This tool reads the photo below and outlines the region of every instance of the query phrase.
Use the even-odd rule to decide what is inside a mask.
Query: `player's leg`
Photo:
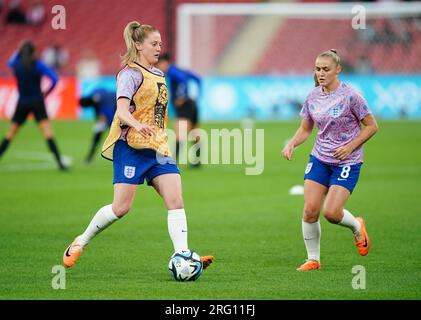
[[[320,161],[314,156],[310,155],[310,158],[305,170],[304,179],[304,204],[302,224],[302,229],[303,237],[307,251],[308,257],[307,261],[300,267],[296,270],[303,271],[312,270],[320,268],[320,245],[321,231],[319,218],[324,199],[328,189],[331,172],[330,168],[324,163]]]
[[[43,135],[46,140],[49,149],[53,154],[55,158],[60,170],[66,170],[67,168],[63,163],[58,147],[53,136],[53,130],[50,122],[48,119],[44,104],[43,103],[34,107],[34,113],[36,120]]]
[[[114,186],[114,196],[113,203],[105,206],[99,209],[83,233],[75,239],[69,247],[65,250],[63,258],[64,265],[67,267],[71,267],[76,262],[85,246],[97,235],[123,216],[128,213],[133,203],[136,193],[137,185],[121,183],[116,183]]]
[[[20,128],[20,124],[15,122],[12,122],[3,140],[0,145],[0,157],[2,156],[9,146],[11,141],[13,140]]]
[[[122,218],[126,214],[127,214],[132,206],[135,196],[137,188],[137,185],[128,184],[122,183],[115,183],[114,186],[114,196],[112,204],[102,207],[96,214],[91,221],[84,233],[80,237],[80,244],[84,246],[88,244],[90,240],[118,219]]]
[[[85,160],[86,164],[92,162],[92,160],[102,135],[104,131],[108,128],[107,121],[103,115],[99,115],[99,119],[96,123],[93,128],[93,137],[90,149],[87,156]]]
[[[350,212],[344,208],[347,201],[350,195],[353,191],[358,181],[362,164],[356,164],[354,165],[344,165],[340,167],[333,167],[333,172],[330,179],[330,188],[326,200],[324,210],[324,214],[329,221],[341,225],[350,229],[354,235],[354,239],[360,255],[367,255],[370,248],[370,241],[365,226],[365,221],[360,217],[356,217]]]
[[[345,212],[344,207],[346,203],[349,198],[350,194],[349,190],[341,186],[337,185],[332,185],[329,189],[323,209],[323,213],[325,217],[330,223],[337,224],[341,225],[350,229],[355,233],[359,231],[359,224],[351,214],[350,216],[348,211]]]
[[[201,164],[200,160],[201,152],[200,134],[201,132],[198,125],[198,111],[196,103],[194,100],[189,99],[187,105],[186,105],[188,121],[188,134],[190,139],[194,141],[195,155],[195,159],[190,159],[191,167],[199,167]]]
[[[167,220],[168,224],[168,231],[174,247],[174,252],[182,250],[188,250],[188,241],[187,222],[182,195],[181,176],[175,172],[170,174],[163,174],[153,178],[152,185],[161,197],[168,211],[168,216]]]
[[[175,252],[182,250],[188,250],[188,238],[187,221],[183,203],[181,177],[178,173],[170,173],[168,174],[162,174],[153,178],[151,183],[163,200],[168,211],[168,232],[173,243],[174,251]],[[213,262],[214,258],[213,256],[202,256],[201,260],[205,269]]]
[[[319,218],[324,199],[328,188],[324,185],[310,179],[306,179],[304,185],[304,204],[302,224],[302,232],[308,258],[306,262],[296,270],[303,271],[312,270],[320,268],[320,247],[321,231]]]
[[[364,256],[368,253],[370,246],[370,241],[365,228],[365,223],[363,219],[359,217],[356,217],[350,212],[344,208],[347,201],[350,195],[350,191],[345,187],[338,185],[332,185],[329,189],[323,211],[324,215],[329,222],[343,226],[350,229],[353,233],[356,245],[360,254]]]
[[[191,124],[191,128],[192,128],[189,132],[189,134],[194,141],[195,155],[196,156],[194,160],[191,164],[194,167],[199,167],[201,164],[201,148],[202,146],[200,141],[201,139],[200,135],[201,131],[197,123],[198,122],[192,121]]]
[[[23,104],[18,102],[15,112],[11,120],[11,124],[0,146],[0,157],[2,156],[9,146],[11,141],[12,141],[18,132],[20,128],[25,122],[29,114],[30,110],[28,106],[29,105]]]
[[[175,131],[176,145],[175,155],[176,159],[178,159],[180,151],[180,150],[186,142],[188,137],[189,127],[189,122],[187,118],[181,117],[176,117],[174,127]]]

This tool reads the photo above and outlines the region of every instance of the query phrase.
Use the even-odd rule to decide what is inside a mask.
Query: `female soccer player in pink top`
[[[303,121],[293,137],[281,152],[287,160],[291,160],[295,147],[303,143],[311,134],[315,124],[318,129],[317,137],[306,168],[304,178],[304,205],[302,225],[303,236],[308,255],[308,259],[296,270],[303,271],[320,269],[320,238],[321,234],[319,218],[321,210],[329,222],[341,225],[352,230],[359,254],[363,256],[367,255],[370,247],[370,241],[365,226],[364,220],[360,217],[355,217],[344,207],[358,180],[361,166],[363,161],[363,152],[362,145],[376,133],[378,129],[377,123],[366,102],[359,92],[346,83],[339,81],[338,76],[341,71],[340,57],[334,49],[319,54],[315,63],[315,74],[318,85],[308,95],[300,113]],[[360,124],[364,124],[362,130]]]

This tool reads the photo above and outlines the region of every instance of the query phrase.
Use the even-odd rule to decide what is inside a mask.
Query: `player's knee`
[[[303,220],[308,223],[313,223],[317,221],[319,217],[319,212],[320,212],[319,208],[315,205],[311,203],[305,203],[303,213]]]
[[[172,195],[168,197],[167,197],[165,201],[168,209],[170,210],[175,209],[179,209],[184,207],[183,200],[181,195]]]
[[[127,214],[130,210],[131,209],[131,205],[127,203],[121,203],[119,204],[113,204],[112,207],[113,211],[116,216],[120,218]]]
[[[332,223],[336,224],[340,222],[341,218],[341,210],[338,210],[334,208],[325,207],[323,211],[323,213],[326,219],[331,223]]]

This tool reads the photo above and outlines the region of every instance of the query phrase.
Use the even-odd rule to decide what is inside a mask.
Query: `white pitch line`
[[[52,154],[44,152],[24,151],[15,151],[7,155],[7,158],[11,159],[20,160],[25,160],[30,162],[19,163],[19,161],[15,161],[12,163],[8,163],[2,164],[0,161],[0,172],[11,172],[34,171],[42,171],[54,169],[57,169],[57,165],[53,158]],[[63,154],[62,158],[66,165],[70,165],[72,162],[72,158]]]

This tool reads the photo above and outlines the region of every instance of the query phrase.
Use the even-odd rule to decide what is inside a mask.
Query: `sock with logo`
[[[320,241],[321,235],[320,220],[314,223],[308,223],[302,220],[302,232],[308,256],[308,258],[313,260],[320,261]]]
[[[186,216],[184,208],[180,209],[168,210],[168,231],[174,247],[174,252],[182,250],[188,250],[187,235],[187,223]]]
[[[343,217],[339,224],[340,225],[348,228],[351,229],[354,234],[358,234],[360,230],[360,225],[359,221],[348,211],[349,210],[343,209]]]
[[[84,233],[80,236],[78,240],[78,244],[84,246],[88,244],[90,240],[98,234],[109,226],[115,221],[119,219],[115,214],[112,209],[112,204],[105,206],[98,210],[98,211],[93,218]]]

